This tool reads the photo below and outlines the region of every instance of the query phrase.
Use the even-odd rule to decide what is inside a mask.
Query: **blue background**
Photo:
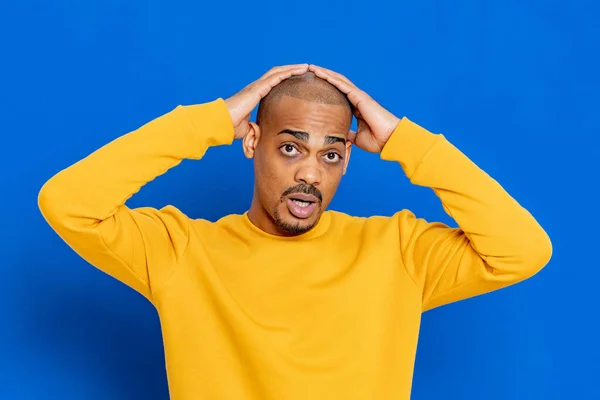
[[[45,223],[37,208],[37,193],[46,179],[109,141],[182,104],[199,103],[231,95],[275,65],[306,62],[319,64],[343,73],[397,116],[407,116],[431,131],[442,133],[501,184],[535,216],[553,239],[554,255],[549,265],[531,280],[494,293],[424,313],[413,386],[413,399],[600,399],[597,383],[600,332],[597,319],[598,243],[597,195],[599,144],[599,2],[590,1],[340,1],[309,2],[179,1],[20,1],[3,1],[0,9],[1,65],[0,113],[2,210],[0,302],[0,399],[168,399],[160,326],[154,308],[137,293],[82,261]],[[214,219],[229,213],[246,211],[252,194],[252,166],[236,144],[210,150],[201,162],[186,161],[142,189],[128,204],[132,206],[174,204],[192,217]],[[377,156],[356,151],[332,207],[356,215],[388,215],[407,207],[420,216],[453,224],[430,189],[411,186],[397,164],[382,162]]]

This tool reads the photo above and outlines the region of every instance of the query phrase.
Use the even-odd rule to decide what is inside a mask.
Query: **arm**
[[[458,222],[459,228],[451,228],[438,222],[428,223],[405,210],[396,215],[399,227],[400,247],[403,264],[422,292],[422,309],[426,310],[507,286],[530,277],[546,265],[552,255],[552,245],[546,233],[529,213],[514,200],[499,184],[480,169],[441,135],[434,135],[405,118],[400,120],[376,102],[341,74],[311,64],[310,69],[345,93],[355,108],[354,114],[358,121],[358,132],[350,132],[349,139],[361,149],[380,154],[382,159],[398,161],[413,184],[432,188],[441,200],[445,211]]]
[[[190,220],[174,207],[169,206],[159,210],[147,207],[130,209],[124,203],[143,186],[177,165],[184,159],[200,159],[211,146],[231,144],[233,140],[242,138],[251,130],[250,114],[262,98],[277,84],[288,77],[306,73],[308,64],[276,67],[225,101],[221,99],[205,104],[182,106],[134,131],[120,137],[71,166],[61,171],[44,184],[38,195],[38,205],[47,222],[70,247],[91,264],[136,290],[150,300],[163,283],[173,274],[177,263],[186,249],[189,240]]]
[[[223,99],[206,104],[189,106],[182,106],[109,143],[73,165],[59,172],[44,184],[39,193],[38,200],[39,207],[47,222],[70,247],[92,265],[128,285],[151,300],[153,290],[169,277],[177,260],[185,250],[189,234],[189,222],[187,217],[171,206],[159,210],[149,207],[130,209],[124,203],[144,185],[178,164],[184,159],[200,159],[210,146],[232,143],[234,137],[232,123]]]
[[[399,162],[410,181],[416,185],[430,187],[441,200],[444,209],[458,224],[459,228],[452,228],[437,222],[429,223],[406,211],[398,213],[401,252],[404,264],[408,271],[422,291],[423,310],[429,309],[499,289],[531,277],[547,264],[552,254],[552,245],[546,233],[527,210],[520,205],[493,179],[477,166],[441,135],[431,133],[405,118],[399,124],[381,152],[381,159]]]

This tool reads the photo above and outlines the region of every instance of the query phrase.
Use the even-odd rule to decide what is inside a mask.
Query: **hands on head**
[[[308,64],[298,64],[294,65],[290,65],[275,67],[270,70],[259,79],[253,82],[231,97],[225,100],[227,106],[234,126],[234,135],[235,139],[242,139],[249,131],[250,127],[249,123],[250,115],[261,99],[265,97],[270,91],[274,87],[282,81],[294,75],[302,75],[308,71]]]
[[[344,76],[340,74],[322,67],[312,65],[308,68],[315,73],[315,75],[327,81],[336,87],[346,95],[353,106],[353,113],[357,120],[358,126],[356,132],[351,131],[349,135],[349,140],[365,151],[376,153],[382,152],[381,151],[391,135],[399,124],[400,120],[380,105],[366,93],[358,88],[348,79]]]
[[[234,139],[242,139],[250,131],[250,114],[259,103],[277,84],[294,75],[302,75],[309,71],[313,72],[316,76],[328,82],[336,87],[347,96],[353,107],[353,113],[358,122],[358,130],[349,132],[348,139],[365,151],[377,153],[381,151],[389,138],[396,128],[400,120],[380,105],[366,93],[355,86],[352,82],[342,75],[322,67],[306,64],[295,64],[272,68],[258,80],[252,83],[225,101],[230,113],[234,128]]]

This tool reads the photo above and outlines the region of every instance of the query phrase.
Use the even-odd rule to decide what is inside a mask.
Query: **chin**
[[[274,214],[274,221],[277,227],[283,232],[293,235],[297,235],[305,233],[311,230],[317,223],[322,212],[318,209],[313,212],[313,214],[306,218],[299,218],[290,212],[284,202],[280,207],[276,208]]]

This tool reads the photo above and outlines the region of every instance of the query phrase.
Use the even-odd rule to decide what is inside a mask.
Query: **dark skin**
[[[234,128],[234,139],[243,139],[243,146],[246,156],[255,159],[255,170],[256,176],[254,197],[248,215],[252,223],[267,233],[282,236],[293,236],[311,230],[331,201],[346,170],[350,156],[351,143],[368,152],[380,153],[401,120],[385,109],[341,74],[312,64],[296,64],[275,67],[234,95],[225,100]],[[346,95],[353,107],[352,112],[359,124],[356,132],[349,130],[351,122],[350,112],[346,107],[313,103],[290,97],[281,99],[280,106],[261,127],[250,121],[250,115],[261,99],[269,93],[271,89],[287,78],[302,75],[308,71],[330,83]],[[302,192],[303,196],[312,195],[316,208],[302,218],[298,217],[298,208],[294,208],[291,198],[301,195],[294,192]],[[344,159],[337,163],[337,157],[329,154],[337,151]],[[305,132],[301,133],[280,133],[285,129]],[[345,143],[332,139],[327,139],[328,136],[346,139]],[[333,163],[325,162],[326,157]]]
[[[304,233],[316,225],[320,217],[332,200],[341,180],[347,169],[351,151],[351,143],[348,139],[352,118],[351,111],[346,107],[339,105],[329,105],[310,102],[285,95],[273,109],[272,117],[259,126],[251,122],[250,132],[243,138],[243,149],[246,156],[254,159],[255,179],[254,195],[248,214],[249,218],[257,227],[270,234],[282,236],[290,236]],[[289,211],[287,199],[299,192],[314,194],[318,199],[315,211],[307,218],[299,218]]]

